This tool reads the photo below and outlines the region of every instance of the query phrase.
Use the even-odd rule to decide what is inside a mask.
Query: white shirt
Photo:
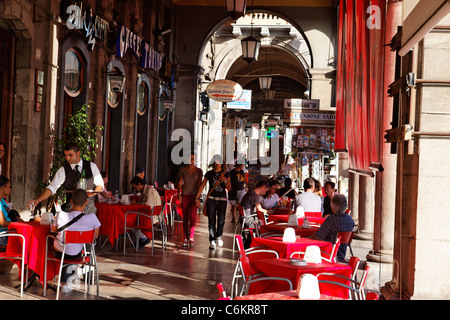
[[[59,188],[64,182],[66,177],[65,176],[65,172],[64,167],[60,167],[56,173],[53,179],[47,187],[54,195],[56,192]],[[93,182],[95,186],[102,186],[102,191],[101,189],[102,192],[104,188],[104,184],[103,179],[98,168],[96,164],[92,162],[90,162],[92,174],[93,174]],[[79,166],[79,170],[81,173],[83,164],[83,160],[81,159],[79,163],[75,164],[70,164],[70,165],[73,170],[77,164]]]
[[[75,231],[87,231],[99,228],[101,224],[98,219],[96,215],[90,213],[83,216],[76,222],[71,225],[64,230]],[[80,211],[76,211],[68,212],[61,211],[57,216],[56,221],[56,225],[58,228],[63,226],[69,222],[81,213]],[[83,244],[66,244],[66,254],[72,255],[76,255],[83,249]],[[56,241],[54,241],[54,247],[61,252],[63,251],[63,247]],[[63,231],[57,233],[57,239],[63,243]]]

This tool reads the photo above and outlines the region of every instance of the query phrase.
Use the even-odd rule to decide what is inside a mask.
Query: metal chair
[[[246,230],[249,231],[255,232],[257,237],[259,235],[256,230],[256,228],[248,228],[250,227],[245,228],[244,226],[245,216],[243,208],[241,205],[237,205],[237,207],[239,214],[239,220],[237,224],[236,222],[236,225],[234,233],[234,237],[238,234],[243,235]],[[232,251],[234,255],[235,249],[235,242],[233,242],[233,247]],[[253,214],[248,217],[250,217],[257,218],[257,214]],[[238,233],[238,231],[240,227],[240,231]]]
[[[21,239],[22,245],[21,253],[10,252],[6,251],[4,252],[0,252],[0,259],[10,259],[21,260],[20,292],[20,297],[23,297],[24,285],[24,276],[25,264],[26,266],[26,279],[28,279],[28,266],[25,262],[26,256],[25,254],[26,250],[26,245],[25,238],[23,235],[11,232],[3,232],[5,233],[0,233],[0,237],[17,237]]]
[[[156,232],[160,232],[162,239],[162,250],[163,254],[166,246],[167,236],[167,231],[166,220],[162,211],[162,206],[161,205],[157,206],[154,206],[153,210],[149,209],[138,211],[132,211],[126,212],[125,216],[124,231],[124,246],[123,250],[124,256],[126,253],[126,240],[128,236],[132,244],[131,238],[128,233],[128,231],[134,229],[138,229],[142,231],[147,231],[151,233],[152,251],[151,255],[153,256],[154,248],[154,240]],[[153,219],[154,215],[158,217],[159,227],[156,227],[153,223]],[[136,238],[136,244],[132,246],[134,247],[137,252],[139,246],[139,240],[140,239]],[[141,221],[141,218],[147,218],[146,221]],[[131,215],[133,219],[129,218]]]
[[[322,250],[321,251],[322,260],[332,263],[336,262],[336,255],[339,248],[341,238],[339,237],[337,237],[336,242],[333,244],[331,252],[329,252]],[[298,255],[300,259],[302,254],[303,256],[305,252],[301,251],[298,251],[291,253],[290,258],[292,258],[296,255]]]
[[[63,241],[59,241],[54,235],[47,235],[46,242],[44,282],[44,296],[46,295],[47,285],[47,265],[49,260],[60,262],[59,267],[56,298],[58,300],[59,298],[61,275],[63,267],[67,265],[87,266],[89,271],[93,270],[95,272],[95,276],[97,288],[97,297],[99,294],[99,279],[96,256],[95,253],[95,230],[85,231],[75,231],[63,230]],[[80,259],[65,259],[66,249],[67,244],[82,244],[89,246],[89,251],[85,249]],[[49,243],[49,239],[53,239],[53,241],[57,241],[63,248],[61,258],[58,258],[53,255],[51,250],[48,250],[52,244]],[[88,276],[85,282],[85,291],[87,285],[87,295],[90,291],[91,278],[91,272],[87,272]]]
[[[238,259],[233,277],[231,289],[231,298],[233,299],[235,291],[240,296],[248,293],[249,288],[252,283],[260,281],[266,281],[270,280],[281,281],[286,282],[289,286],[289,290],[292,290],[292,284],[290,280],[285,278],[279,277],[269,277],[265,276],[261,273],[254,273],[251,267],[250,261],[248,255],[252,254],[261,253],[267,253],[274,254],[277,259],[279,256],[277,252],[273,250],[267,249],[259,249],[253,248],[246,250],[244,250],[242,239],[241,235],[236,235],[235,238],[239,253],[239,259]],[[242,280],[242,284],[239,284],[239,280]]]
[[[356,300],[365,300],[366,298],[364,287],[368,274],[370,270],[370,266],[366,266],[360,280],[355,279],[351,279],[347,277],[341,275],[330,273],[321,273],[317,275],[319,283],[325,283],[343,286],[349,289],[349,298],[352,298],[352,292]],[[349,286],[337,281],[327,280],[319,280],[319,276],[335,277],[342,280],[347,281],[352,285]]]

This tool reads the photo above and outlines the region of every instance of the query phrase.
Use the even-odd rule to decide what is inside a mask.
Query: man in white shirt
[[[315,183],[313,178],[308,178],[304,180],[303,185],[305,192],[300,194],[296,196],[293,202],[293,210],[295,214],[298,207],[302,206],[305,212],[321,212],[321,208],[322,206],[320,197],[314,193],[314,187]]]
[[[96,193],[103,191],[104,187],[103,179],[96,164],[92,162],[84,160],[81,157],[79,147],[74,143],[68,143],[64,149],[64,153],[67,163],[58,169],[53,179],[44,191],[38,198],[29,201],[28,206],[30,206],[33,202],[35,207],[41,202],[47,199],[56,193],[62,185],[66,191],[73,191],[77,188],[77,184],[81,176],[82,171],[85,170],[87,191],[88,190],[92,192],[87,192],[89,199],[87,208],[87,212],[94,213],[96,212],[93,199]],[[70,200],[71,194],[67,194],[68,201]]]

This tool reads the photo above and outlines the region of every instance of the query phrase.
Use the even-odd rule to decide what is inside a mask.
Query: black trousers
[[[222,236],[225,222],[225,217],[227,206],[227,201],[219,200],[208,199],[206,203],[206,207],[208,218],[209,240],[211,242]]]

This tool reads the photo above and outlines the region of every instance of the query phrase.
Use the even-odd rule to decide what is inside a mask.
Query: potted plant
[[[98,145],[97,142],[97,138],[101,136],[102,126],[97,125],[91,128],[88,117],[91,106],[94,102],[90,101],[77,108],[73,114],[65,114],[64,119],[65,125],[60,135],[53,124],[53,126],[47,138],[53,146],[53,159],[49,175],[49,180],[40,183],[40,187],[43,191],[53,178],[59,168],[65,163],[64,149],[67,143],[73,142],[78,145],[83,159],[90,161],[96,156],[95,149]],[[65,200],[65,197],[60,188],[56,194],[47,201],[47,211],[50,211],[55,200],[62,204]]]

